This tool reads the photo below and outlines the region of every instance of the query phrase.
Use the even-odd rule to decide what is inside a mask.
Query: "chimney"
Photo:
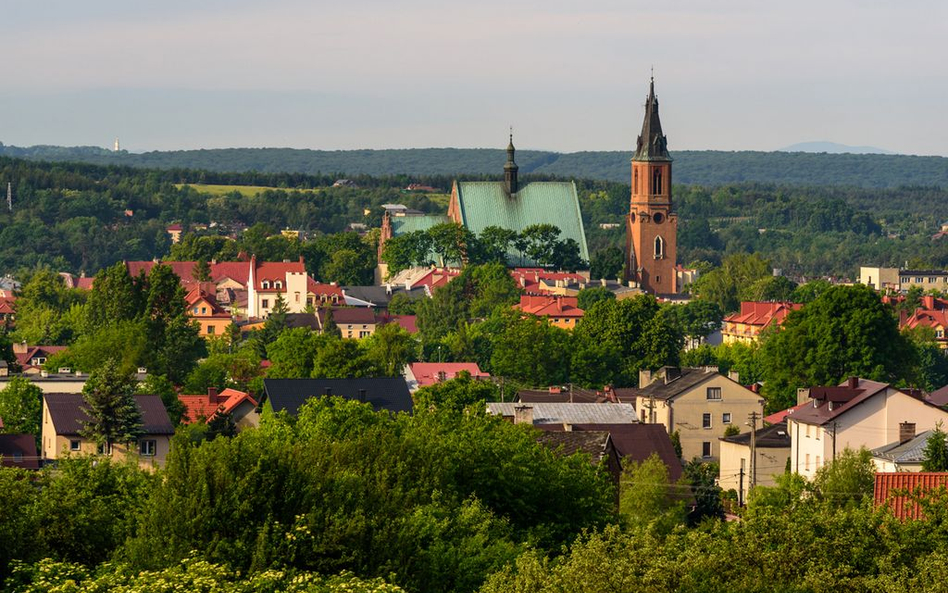
[[[638,387],[642,388],[646,387],[652,383],[653,379],[651,370],[639,370],[639,382]]]
[[[359,400],[361,403],[365,403],[366,399],[366,390],[364,389],[359,389],[358,394],[359,392]]]
[[[563,431],[566,432],[572,432],[573,430],[572,425],[568,423],[564,422],[562,425],[563,427]]]
[[[515,406],[514,420],[514,424],[533,424],[533,407],[525,405]]]
[[[16,342],[13,345],[13,350],[14,354],[26,354],[29,348],[26,341]]]
[[[857,389],[859,384],[859,380],[858,377],[849,377],[847,386],[851,389]]]
[[[807,388],[797,388],[797,405],[802,404],[810,400],[810,390]]]
[[[904,443],[908,441],[913,439],[916,435],[916,424],[911,422],[901,422],[899,425],[899,442]]]
[[[930,295],[926,295],[922,297],[922,308],[929,310],[933,310],[935,307],[935,300],[934,296]]]
[[[330,396],[332,395],[332,391],[331,387],[326,387],[324,393],[326,396]]]
[[[739,372],[732,370],[728,372],[728,378],[733,381],[739,383]]]
[[[759,393],[760,386],[759,383],[754,382],[750,387],[750,389],[754,394]]]
[[[215,387],[208,387],[207,393],[209,402],[216,403],[218,396],[218,389]]]

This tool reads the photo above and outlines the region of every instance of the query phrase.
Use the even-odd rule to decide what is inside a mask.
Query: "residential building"
[[[946,332],[948,328],[948,318],[946,314],[948,310],[948,300],[924,294],[921,299],[920,306],[910,315],[901,314],[900,323],[900,329],[914,329],[920,327],[927,327],[932,329],[936,341],[941,349],[948,349],[948,336]]]
[[[861,266],[859,283],[872,287],[875,291],[884,292],[888,290],[900,291],[900,278],[898,268],[874,267],[869,267]]]
[[[726,376],[719,373],[716,367],[690,368],[664,367],[654,374],[647,371],[640,373],[639,387],[634,390],[637,411],[641,422],[663,424],[669,435],[678,432],[682,450],[682,458],[686,460],[697,458],[706,461],[715,461],[719,459],[720,439],[731,424],[741,426],[755,413],[759,419],[763,416],[764,399],[758,394],[740,384],[736,373]]]
[[[176,244],[180,242],[182,234],[184,230],[183,225],[176,223],[169,225],[166,229],[166,231],[171,238],[172,244]]]
[[[811,480],[821,466],[832,461],[836,454],[847,448],[857,450],[863,447],[875,449],[901,439],[906,424],[914,424],[916,429],[927,430],[935,428],[937,423],[948,421],[948,412],[920,398],[906,393],[884,383],[853,377],[838,386],[816,387],[800,390],[798,397],[801,403],[808,403],[787,416],[788,431],[791,437],[791,470]]]
[[[873,462],[878,472],[920,472],[925,458],[925,451],[928,439],[934,431],[928,430],[916,435],[914,423],[901,423],[900,428],[900,435],[898,440],[872,450]]]
[[[17,361],[24,374],[38,374],[42,372],[44,366],[50,357],[67,349],[67,346],[43,345],[31,346],[24,342],[15,342],[12,346],[14,355]]]
[[[275,413],[285,411],[292,416],[296,416],[301,406],[310,398],[337,396],[347,399],[371,404],[376,411],[385,410],[391,412],[411,412],[413,408],[412,399],[404,377],[375,377],[371,378],[327,379],[264,379],[264,408]]]
[[[530,389],[519,390],[517,394],[517,401],[524,403],[620,403],[613,390],[609,388],[600,391],[581,388],[571,384],[567,386],[550,386],[546,390]]]
[[[743,301],[739,312],[726,316],[723,321],[722,332],[722,341],[726,344],[740,343],[749,344],[759,341],[761,332],[766,328],[775,325],[779,325],[791,311],[800,309],[803,305],[789,302],[765,302]]]
[[[0,467],[7,467],[36,470],[40,468],[35,437],[31,434],[0,434]],[[2,422],[0,422],[0,428],[2,428]]]
[[[373,309],[367,308],[333,308],[329,309],[319,308],[316,314],[319,320],[320,328],[324,327],[327,320],[327,312],[331,311],[332,320],[339,329],[343,338],[360,339],[372,336],[379,324]]]
[[[135,402],[141,413],[144,434],[134,443],[113,443],[110,450],[101,449],[95,442],[80,434],[89,418],[84,409],[86,405],[81,394],[46,393],[43,397],[42,428],[42,456],[45,461],[55,460],[65,455],[107,455],[118,460],[134,458],[141,467],[148,468],[162,465],[169,451],[171,438],[174,434],[174,429],[159,395],[134,395]]]
[[[948,484],[948,472],[911,472],[905,473],[879,473],[875,474],[874,493],[874,504],[878,506],[887,505],[895,517],[903,521],[923,519],[924,515],[918,503],[918,498],[933,490],[945,488]]]
[[[622,465],[609,431],[599,430],[565,430],[559,425],[545,425],[551,427],[551,430],[542,430],[537,438],[537,442],[553,451],[558,456],[567,457],[577,454],[586,454],[594,466],[601,466],[610,477],[616,489],[616,504],[618,504],[618,488],[622,470]]]
[[[905,292],[914,287],[918,287],[926,290],[935,289],[943,292],[948,290],[948,271],[942,270],[899,270],[899,290]]]
[[[429,386],[455,378],[460,373],[465,372],[475,379],[490,379],[490,375],[481,371],[476,362],[416,362],[405,366],[405,378],[411,392],[421,387]]]
[[[0,389],[5,388],[14,377],[21,377],[27,379],[45,393],[64,393],[77,394],[81,393],[90,374],[77,371],[73,372],[70,368],[60,368],[58,373],[52,373],[42,370],[34,373],[10,374],[5,362],[0,360]],[[144,381],[147,377],[147,369],[139,368],[135,376],[138,382]]]
[[[634,406],[627,404],[552,403],[488,402],[487,409],[489,413],[501,416],[505,419],[517,424],[523,423],[536,425],[547,424],[589,425],[598,424],[628,424],[637,422]]]
[[[217,301],[215,296],[201,288],[194,288],[186,295],[185,300],[187,304],[189,316],[197,322],[200,328],[200,335],[203,337],[223,335],[232,321],[231,315],[223,309]]]
[[[182,423],[189,424],[200,421],[209,423],[217,414],[230,414],[238,429],[258,425],[256,414],[257,402],[248,393],[229,388],[219,392],[216,388],[209,388],[207,394],[191,395],[179,395],[178,399],[185,405],[185,412],[182,418]]]
[[[654,294],[673,294],[678,292],[676,264],[677,250],[677,214],[673,212],[672,193],[672,159],[667,149],[667,138],[663,133],[659,115],[659,106],[652,78],[645,107],[645,115],[641,133],[638,137],[631,168],[631,196],[627,227],[625,278],[634,282],[645,291]]]
[[[754,480],[758,486],[776,486],[776,477],[785,473],[790,456],[791,442],[785,421],[758,429],[754,435],[756,459],[752,456],[750,431],[735,435],[720,438],[719,486],[726,491],[734,489],[738,494],[739,504],[744,504]]]
[[[525,313],[547,318],[550,324],[563,329],[572,330],[583,317],[584,311],[578,307],[577,297],[534,295],[521,295],[520,303],[513,307]]]

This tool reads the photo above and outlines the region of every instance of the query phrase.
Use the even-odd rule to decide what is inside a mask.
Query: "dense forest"
[[[206,258],[249,249],[272,258],[313,256],[302,244],[266,240],[283,229],[301,230],[311,240],[345,231],[352,222],[378,227],[383,203],[396,202],[428,213],[445,213],[452,175],[352,177],[355,187],[333,187],[335,175],[307,175],[298,173],[218,172],[188,169],[150,169],[70,163],[48,163],[0,157],[0,182],[9,181],[13,189],[13,211],[0,210],[0,270],[6,273],[45,264],[64,271],[93,273],[121,259],[194,258],[187,249],[172,254],[166,225],[177,222],[192,230],[205,224],[208,228],[186,237],[189,242],[201,235],[240,235],[243,229],[259,225],[246,241],[224,249],[220,243]],[[828,275],[854,276],[860,264],[948,267],[948,241],[931,239],[948,217],[948,189],[914,186],[887,189],[743,183],[720,186],[675,186],[674,202],[679,215],[679,261],[686,264],[705,262],[715,265],[734,253],[758,253],[786,273],[805,276]],[[579,179],[577,183],[593,267],[598,254],[624,248],[623,218],[628,208],[629,186],[623,183]],[[439,190],[433,194],[403,189],[410,183],[421,183]],[[551,178],[547,175],[529,174],[523,181]],[[201,184],[216,184],[213,193]]]
[[[185,168],[222,172],[231,171],[255,171],[273,173],[333,174],[337,176],[367,175],[380,176],[403,174],[418,175],[485,175],[499,172],[506,157],[501,149],[474,149],[440,148],[332,151],[278,148],[248,148],[157,151],[142,153],[116,152],[96,147],[37,146],[22,148],[0,144],[0,156],[59,162],[70,161],[164,169]],[[846,186],[888,188],[907,186],[948,186],[948,158],[932,156],[766,152],[752,151],[677,151],[672,153],[675,160],[675,181],[682,184],[715,185],[750,182],[816,186]],[[517,159],[521,173],[623,182],[628,179],[632,142],[630,138],[630,151],[592,151],[563,154],[549,151],[518,150]]]

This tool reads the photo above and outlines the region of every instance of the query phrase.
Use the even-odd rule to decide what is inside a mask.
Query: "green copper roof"
[[[394,236],[404,235],[419,230],[426,230],[438,224],[449,222],[449,220],[446,216],[438,215],[410,215],[408,216],[395,216],[391,217],[392,232]]]
[[[522,187],[512,196],[506,195],[504,182],[457,182],[462,221],[468,229],[478,234],[487,226],[497,226],[519,232],[530,225],[545,223],[553,224],[561,230],[560,239],[571,238],[579,244],[581,257],[588,262],[589,256],[575,183],[569,182],[532,182]],[[511,260],[515,261],[519,254],[511,252]]]

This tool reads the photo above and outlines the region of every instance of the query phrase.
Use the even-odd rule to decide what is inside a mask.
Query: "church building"
[[[652,78],[645,108],[645,115],[641,134],[638,138],[635,153],[631,160],[631,192],[630,211],[627,220],[627,259],[625,273],[626,279],[637,283],[640,288],[647,292],[658,295],[669,295],[678,293],[676,265],[677,227],[677,216],[672,210],[671,187],[672,160],[667,149],[667,137],[663,135],[659,115],[659,107]]]

